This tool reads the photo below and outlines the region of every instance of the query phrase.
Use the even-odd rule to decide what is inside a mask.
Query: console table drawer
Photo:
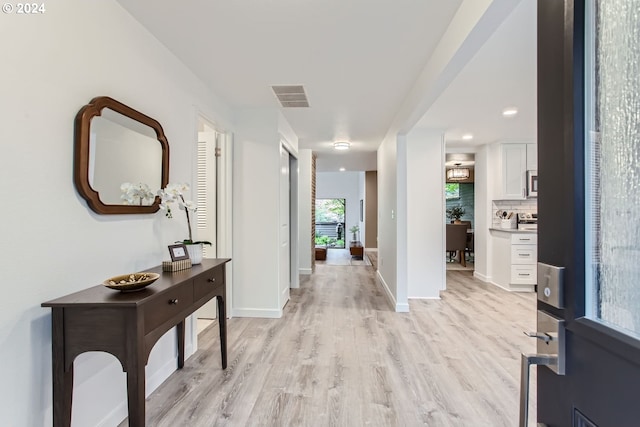
[[[224,268],[217,268],[213,270],[206,273],[208,274],[200,275],[194,279],[194,301],[197,301],[204,296],[208,295],[212,292],[217,288],[224,286]]]
[[[193,287],[191,281],[172,289],[161,296],[156,298],[148,303],[144,305],[145,314],[144,318],[145,330],[150,331],[154,329],[189,307],[193,302]]]

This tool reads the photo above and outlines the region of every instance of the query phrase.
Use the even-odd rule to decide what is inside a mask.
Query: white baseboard
[[[265,309],[243,308],[234,308],[232,311],[234,317],[264,318],[271,318],[275,319],[277,318],[281,318],[283,313],[282,310],[274,309]]]
[[[436,296],[434,297],[410,297],[407,299],[424,300],[440,300],[441,298],[440,296]]]
[[[535,292],[535,290],[534,285],[513,285],[513,287],[506,287],[492,281],[487,282],[506,291],[511,292]]]
[[[500,288],[506,291],[510,291],[509,289],[497,283],[490,280],[489,279],[488,283]]]
[[[149,395],[167,379],[171,374],[177,370],[177,365],[178,361],[177,357],[172,358],[160,368],[151,375],[146,378],[146,390],[145,397],[149,397]],[[185,346],[185,360],[193,354],[192,347],[188,349]]]
[[[312,268],[300,268],[299,270],[299,274],[302,275],[311,275],[313,272]]]
[[[146,378],[145,397],[149,397],[169,376],[177,370],[178,359],[175,357],[170,359],[160,368],[153,373],[153,374]],[[98,423],[96,427],[104,427],[118,425],[128,416],[128,405],[126,396],[109,414]],[[185,360],[189,356],[193,354],[192,347],[189,348],[185,347]]]
[[[476,271],[474,271],[473,276],[478,279],[484,282],[489,282],[491,281],[491,277],[489,276],[487,276]]]
[[[401,313],[406,313],[410,312],[409,305],[408,303],[401,303],[403,304],[397,303],[395,306],[395,311]]]
[[[409,312],[409,303],[398,303],[395,298],[395,297],[390,290],[379,270],[376,273],[379,282],[385,292],[385,294],[392,307],[394,308],[396,312]]]
[[[125,398],[119,405],[97,424],[96,427],[100,427],[117,426],[128,416],[128,406],[127,401]]]

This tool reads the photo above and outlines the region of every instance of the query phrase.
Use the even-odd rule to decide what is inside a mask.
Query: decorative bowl
[[[124,292],[135,291],[142,289],[156,281],[161,276],[157,273],[142,272],[138,273],[134,273],[116,276],[108,279],[103,282],[106,287]]]

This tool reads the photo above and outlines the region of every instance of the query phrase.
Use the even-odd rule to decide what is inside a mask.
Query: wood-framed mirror
[[[158,212],[160,200],[156,195],[157,191],[168,184],[169,164],[169,145],[159,122],[109,97],[95,97],[77,113],[75,120],[74,161],[74,182],[78,192],[85,199],[92,210],[100,214],[144,214]]]

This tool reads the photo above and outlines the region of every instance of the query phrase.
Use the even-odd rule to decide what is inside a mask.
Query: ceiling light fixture
[[[473,135],[471,134],[464,134],[462,137],[463,140],[471,140],[473,139]]]
[[[335,142],[333,145],[335,150],[348,150],[350,147],[350,143],[345,141],[341,141],[339,142]]]
[[[461,163],[455,163],[455,168],[447,170],[446,176],[447,180],[452,181],[459,181],[468,179],[470,176],[470,168],[461,168]]]
[[[518,114],[518,109],[514,107],[509,107],[511,108],[507,108],[502,111],[502,115],[505,117],[512,117]]]
[[[338,171],[344,172],[346,169],[344,167],[342,167],[338,169],[340,170]]]

